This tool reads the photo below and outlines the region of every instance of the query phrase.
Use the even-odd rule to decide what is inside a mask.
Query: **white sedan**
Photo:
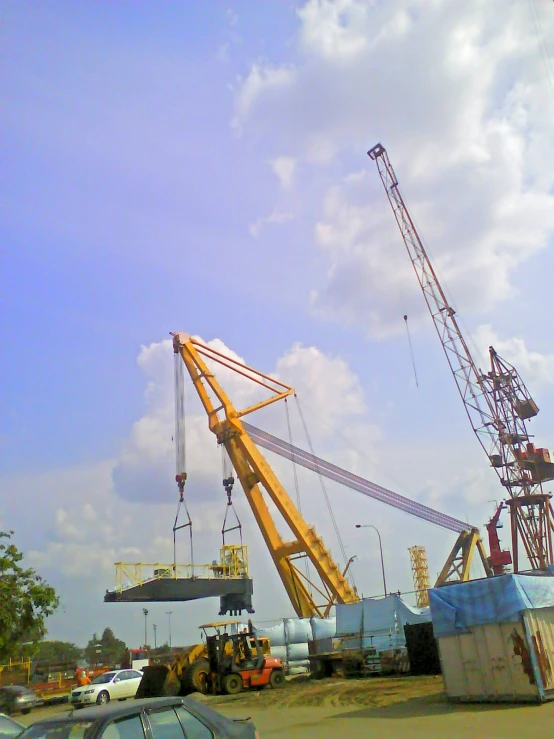
[[[105,704],[112,700],[124,700],[128,698],[134,698],[143,675],[137,670],[128,669],[107,672],[100,674],[88,685],[82,686],[72,691],[69,702],[76,708],[92,704]]]

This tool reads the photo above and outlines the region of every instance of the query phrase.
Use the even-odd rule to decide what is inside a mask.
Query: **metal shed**
[[[517,702],[523,701],[540,702],[554,699],[554,576],[534,573],[502,576],[435,588],[429,591],[431,613],[434,632],[438,642],[440,658],[446,693],[450,699],[465,702],[488,701]]]

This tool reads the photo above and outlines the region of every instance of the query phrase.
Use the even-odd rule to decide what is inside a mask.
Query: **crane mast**
[[[236,361],[184,333],[172,333],[174,352],[181,356],[208,417],[210,430],[216,435],[217,441],[225,447],[282,581],[295,611],[299,617],[326,616],[335,602],[342,603],[358,602],[360,598],[336,563],[313,527],[307,524],[268,463],[249,435],[241,418],[269,404],[294,394],[294,389]],[[246,377],[270,392],[270,397],[243,410],[236,409],[205,361],[204,357]],[[262,488],[275,506],[295,538],[287,541],[283,539],[276,526],[263,493]],[[307,556],[319,577],[318,583],[314,583],[298,566],[297,562]]]
[[[539,412],[515,369],[497,355],[494,349],[490,347],[491,369],[486,375],[477,368],[457,321],[455,310],[450,306],[399,190],[398,181],[385,148],[379,143],[369,151],[368,155],[376,164],[386,193],[411,261],[472,428],[502,484],[509,494],[508,505],[510,509],[514,571],[519,572],[518,544],[521,539],[532,569],[543,569],[553,562],[551,533],[553,526],[553,517],[549,494],[543,493],[542,482],[554,479],[554,464],[550,463],[549,450],[537,449],[530,443],[525,421]]]

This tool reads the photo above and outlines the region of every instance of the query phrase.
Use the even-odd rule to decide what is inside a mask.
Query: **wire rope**
[[[302,512],[296,462],[294,456],[293,456],[291,461],[293,470],[294,482],[298,511],[302,516]],[[284,399],[285,404],[288,434],[290,446],[293,446],[292,430],[289,411],[288,398]],[[304,562],[306,576],[309,586],[310,595],[313,597],[313,591],[309,574],[309,561],[305,557]]]
[[[325,499],[326,503],[328,509],[344,562],[345,569],[347,565],[347,555],[334,514],[327,490],[324,481],[319,465],[316,470]],[[297,394],[294,395],[298,410],[311,454],[313,458],[317,459],[314,452],[312,443],[304,416]],[[351,571],[350,574],[350,579],[354,588],[355,588],[355,583]]]

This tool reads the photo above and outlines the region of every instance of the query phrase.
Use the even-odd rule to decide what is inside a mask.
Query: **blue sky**
[[[65,611],[51,620],[50,635],[83,643],[110,621],[130,643],[141,640],[141,621],[100,603],[113,578],[111,562],[133,547],[137,559],[166,554],[176,493],[171,487],[171,355],[164,343],[170,330],[184,330],[222,343],[252,365],[302,389],[319,452],[355,466],[372,479],[452,514],[484,523],[500,493],[466,421],[374,166],[364,153],[379,140],[388,148],[406,200],[479,352],[491,343],[520,369],[542,409],[534,427],[542,445],[554,447],[553,410],[554,355],[549,329],[554,225],[551,122],[554,109],[553,15],[546,2],[513,0],[501,17],[483,0],[459,4],[396,0],[387,4],[354,0],[244,3],[11,2],[3,5],[1,90],[3,146],[2,303],[0,374],[0,526],[15,529],[18,542],[63,595]],[[403,590],[411,586],[404,527],[428,547],[432,571],[439,570],[451,542],[446,534],[333,488],[350,550],[359,554],[361,587],[368,593],[380,583],[374,555],[352,523],[364,517],[382,526],[391,576]],[[213,497],[221,485],[212,439],[202,437],[212,452],[198,451],[198,489],[190,492],[207,558],[217,546],[222,509]],[[263,618],[290,614],[277,580],[261,590],[258,611]],[[321,514],[313,481],[306,480],[307,509],[324,536],[333,531]],[[402,316],[409,313],[420,386],[415,388]],[[216,614],[216,603],[182,607],[188,624]],[[259,574],[267,570],[269,559],[251,522],[249,529]],[[205,428],[197,408],[191,422]],[[330,413],[332,428],[320,424]]]

